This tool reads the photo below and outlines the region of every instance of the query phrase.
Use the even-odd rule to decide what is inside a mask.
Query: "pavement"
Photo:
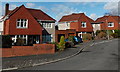
[[[91,42],[82,43],[75,45],[76,46],[72,48],[68,48],[63,51],[59,52],[57,52],[54,54],[44,54],[38,55],[24,56],[12,57],[8,57],[2,58],[2,71],[10,70],[14,70],[22,68],[31,67],[35,66],[42,65],[50,63],[56,62],[70,58],[78,54],[86,47],[94,43],[92,42],[94,41],[89,41]]]

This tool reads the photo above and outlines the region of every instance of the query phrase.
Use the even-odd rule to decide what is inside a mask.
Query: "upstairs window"
[[[65,23],[67,24],[65,25],[70,26],[70,23],[68,22]]]
[[[52,28],[52,23],[42,23],[43,27],[46,28]]]
[[[86,22],[81,22],[82,26],[81,24],[82,28],[86,28],[87,26],[86,27]]]
[[[26,19],[17,19],[17,28],[28,28],[28,20]]]
[[[108,22],[108,27],[114,27],[114,23],[112,22]]]

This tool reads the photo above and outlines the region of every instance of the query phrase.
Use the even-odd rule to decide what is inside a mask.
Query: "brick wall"
[[[55,52],[55,45],[53,44],[35,44],[32,46],[12,46],[12,48],[0,48],[0,51],[2,51],[2,53],[1,57],[7,57],[20,56],[34,55],[41,54],[54,54]]]

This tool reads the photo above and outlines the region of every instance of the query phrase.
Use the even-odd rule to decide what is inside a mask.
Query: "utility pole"
[[[107,36],[108,40],[110,39],[109,36],[109,32],[107,28],[106,28],[107,32]],[[108,26],[108,22],[106,17],[106,27],[109,27]]]

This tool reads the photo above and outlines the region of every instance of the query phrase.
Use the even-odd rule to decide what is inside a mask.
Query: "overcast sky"
[[[22,5],[22,4],[26,6],[28,8],[40,9],[55,19],[58,20],[63,16],[66,15],[73,13],[84,13],[91,18],[95,20],[95,19],[104,15],[104,14],[109,12],[115,15],[119,14],[118,13],[118,2],[2,2],[2,10],[0,10],[0,12],[3,16],[4,14],[4,12],[5,4],[8,3],[10,4],[10,8],[11,10],[18,6]]]

